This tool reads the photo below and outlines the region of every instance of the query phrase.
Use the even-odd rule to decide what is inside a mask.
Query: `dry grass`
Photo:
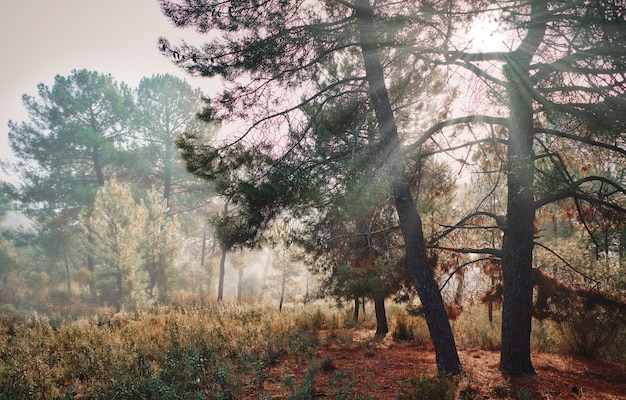
[[[374,338],[371,328],[373,315],[355,325],[343,310],[314,306],[283,310],[281,314],[274,308],[258,306],[207,305],[202,307],[176,308],[163,307],[130,314],[100,314],[75,320],[45,317],[37,314],[0,316],[0,399],[53,399],[62,398],[85,399],[173,399],[313,398],[321,392],[339,399],[385,398],[403,395],[407,398],[438,389],[440,381],[430,377],[434,372],[434,356],[430,347],[426,325],[421,318],[409,316],[398,306],[389,307],[391,334],[382,340]],[[493,350],[499,344],[499,321],[489,324],[484,310],[475,310],[461,316],[453,325],[465,366],[485,360],[492,364],[476,367],[498,373]],[[553,327],[547,324],[534,324],[533,341],[536,350],[557,350]],[[456,381],[457,396],[470,399],[479,383]],[[450,386],[440,388],[450,393]]]

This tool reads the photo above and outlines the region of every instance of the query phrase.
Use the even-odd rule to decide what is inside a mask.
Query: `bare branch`
[[[556,136],[568,139],[575,141],[593,146],[607,149],[616,152],[620,153],[626,157],[626,148],[621,147],[594,140],[577,135],[568,133],[562,131],[544,128],[536,128],[535,131],[537,133],[544,133],[548,135]]]
[[[626,209],[616,204],[585,194],[580,191],[580,187],[585,183],[590,182],[599,182],[607,184],[615,189],[616,192],[620,192],[626,195],[626,188],[614,181],[605,177],[599,176],[588,176],[571,183],[569,187],[549,196],[539,199],[535,203],[535,209],[538,209],[548,204],[569,198],[586,201],[591,204],[598,206],[612,209],[615,211],[626,214]]]
[[[458,253],[473,254],[489,254],[500,258],[503,256],[503,252],[501,249],[491,248],[482,248],[478,249],[472,248],[455,248],[436,245],[428,245],[425,247],[432,249],[437,249],[441,250],[454,252]]]
[[[404,148],[404,153],[408,154],[414,151],[420,147],[433,135],[442,129],[451,126],[472,123],[482,123],[508,126],[509,120],[506,118],[497,117],[481,115],[474,115],[470,116],[460,117],[442,121],[432,126],[422,134],[420,138],[415,142]]]
[[[351,9],[355,9],[356,7],[355,5],[345,0],[334,0],[337,2],[342,5]]]
[[[436,243],[443,238],[455,230],[464,227],[466,222],[476,217],[485,216],[491,218],[495,220],[498,228],[504,229],[505,224],[504,217],[488,212],[482,211],[478,211],[468,215],[464,217],[456,224],[447,228],[443,232],[438,235],[434,235],[428,242],[432,244]]]
[[[440,287],[440,291],[443,290],[448,283],[454,275],[460,271],[460,270],[469,265],[483,261],[488,261],[492,258],[490,257],[485,257],[478,259],[469,261],[464,263],[456,268],[448,277],[445,281]]]

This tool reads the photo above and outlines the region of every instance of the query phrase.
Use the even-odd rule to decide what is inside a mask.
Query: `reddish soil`
[[[550,354],[533,353],[533,361],[537,374],[533,376],[509,376],[498,371],[499,353],[475,349],[460,349],[459,353],[465,372],[456,391],[466,390],[461,399],[528,399],[537,400],[568,399],[601,400],[612,399],[626,399],[626,365]],[[323,340],[323,344],[314,358],[320,360],[321,370],[315,377],[314,393],[321,398],[353,398],[394,399],[409,377],[430,377],[436,374],[435,356],[431,348],[416,345],[410,342],[394,342],[390,335],[379,341],[372,340],[374,331],[354,330],[354,342],[346,345],[337,345],[335,340]],[[289,384],[297,389],[301,387],[311,358],[290,356],[281,359],[279,363],[266,370],[267,377],[263,385],[264,392],[277,399],[290,398],[292,393]],[[341,396],[337,393],[342,390],[349,393],[359,393],[360,397],[353,395]],[[251,387],[250,398],[260,398]]]

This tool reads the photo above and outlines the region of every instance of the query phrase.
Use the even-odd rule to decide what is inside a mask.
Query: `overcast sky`
[[[206,80],[191,78],[159,53],[157,47],[157,37],[164,36],[176,44],[181,38],[196,39],[200,36],[193,31],[183,31],[173,28],[161,13],[157,0],[0,0],[0,159],[6,160],[9,156],[7,120],[23,121],[28,118],[20,100],[23,94],[36,95],[39,82],[51,86],[56,74],[68,76],[73,69],[87,69],[110,74],[118,81],[126,82],[131,88],[135,88],[142,77],[160,73],[171,73],[187,80],[194,88],[199,87],[208,94],[214,90]]]

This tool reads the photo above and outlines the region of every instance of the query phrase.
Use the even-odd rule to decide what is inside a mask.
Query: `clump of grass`
[[[324,372],[327,372],[335,370],[336,368],[331,357],[327,356],[319,360],[319,369]]]
[[[502,399],[509,398],[510,390],[510,389],[509,385],[505,382],[502,382],[498,383],[491,389],[490,394],[493,397],[497,399]]]
[[[424,377],[420,378],[414,377],[407,379],[403,384],[397,396],[397,400],[416,400],[427,399],[450,400],[455,400],[458,381],[456,378],[445,375],[437,375],[430,377]]]
[[[480,392],[475,386],[471,385],[468,385],[464,387],[459,391],[459,400],[477,400],[480,393]]]
[[[464,311],[453,323],[455,337],[458,345],[470,348],[477,348],[492,351],[500,350],[501,338],[501,321],[499,313],[493,313],[494,318],[492,322],[489,321],[486,307],[476,307]]]
[[[399,341],[414,341],[420,343],[425,343],[428,341],[427,337],[428,333],[427,328],[421,323],[422,321],[416,317],[410,317],[404,312],[400,312],[395,314],[395,327],[392,333],[393,339]]]

